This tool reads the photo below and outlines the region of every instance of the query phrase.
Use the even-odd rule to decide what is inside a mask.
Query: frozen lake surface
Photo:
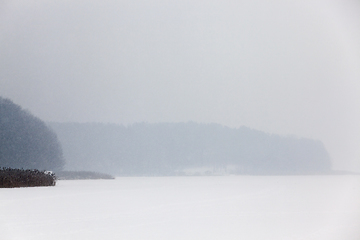
[[[92,180],[58,181],[56,187],[22,188],[14,189],[0,189],[0,240],[78,240],[121,239],[125,240],[140,239],[172,240],[181,239],[206,239],[283,240],[311,240],[360,240],[360,176],[348,176],[247,176],[191,177],[122,177],[115,180]]]

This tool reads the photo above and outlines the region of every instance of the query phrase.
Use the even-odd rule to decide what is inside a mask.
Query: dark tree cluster
[[[0,169],[0,188],[9,188],[24,187],[47,186],[55,186],[56,180],[55,174],[45,171],[34,170],[14,169],[8,168]]]
[[[18,105],[14,104],[11,100],[2,98],[0,96],[0,167],[48,170],[61,170],[64,164],[64,160],[61,146],[56,135],[43,121],[24,110]]]
[[[187,123],[168,123],[150,124],[142,123],[125,126],[112,124],[80,123],[51,123],[50,125],[57,134],[62,144],[67,161],[66,170],[75,170],[99,171],[115,175],[177,175],[187,169],[207,167],[216,171],[231,168],[233,174],[313,174],[329,172],[331,168],[330,158],[323,144],[319,141],[310,139],[291,137],[286,137],[262,132],[245,127],[241,127],[236,129],[222,126],[217,124],[199,124],[191,122]]]

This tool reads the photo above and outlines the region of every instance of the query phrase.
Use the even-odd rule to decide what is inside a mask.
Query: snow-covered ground
[[[208,239],[281,240],[303,239],[330,240],[360,240],[360,176],[219,176],[217,177],[122,177],[115,180],[95,180],[59,181],[55,187],[24,188],[16,189],[0,189],[0,240],[57,240],[142,239],[170,240],[183,239]]]

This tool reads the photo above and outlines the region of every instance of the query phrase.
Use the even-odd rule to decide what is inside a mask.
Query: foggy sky
[[[201,0],[161,1],[128,0],[90,1],[2,0],[0,4],[0,96],[7,97],[45,121],[66,122],[107,122],[123,124],[138,122],[183,122],[218,123],[232,127],[246,126],[271,133],[289,134],[323,140],[333,160],[334,169],[360,171],[360,2],[353,0],[277,1],[217,1]]]

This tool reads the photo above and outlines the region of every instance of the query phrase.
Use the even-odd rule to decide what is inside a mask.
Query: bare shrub
[[[9,188],[24,187],[47,186],[55,186],[56,182],[56,177],[54,173],[47,171],[40,171],[35,169],[31,170],[29,169],[23,170],[25,169],[2,168],[0,171],[0,188]]]

